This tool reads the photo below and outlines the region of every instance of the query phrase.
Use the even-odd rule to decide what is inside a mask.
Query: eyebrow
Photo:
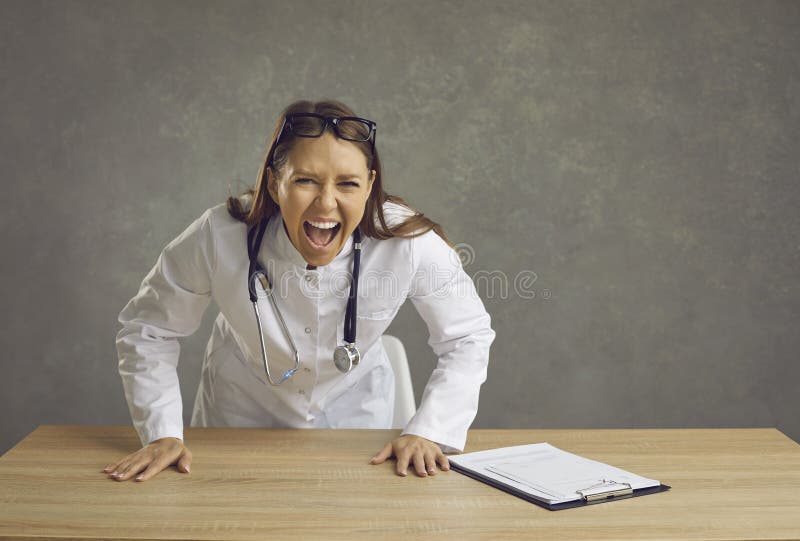
[[[340,174],[335,180],[341,180],[356,179],[360,180],[360,176],[355,174]],[[306,175],[316,177],[317,175],[313,173],[302,170],[296,170],[293,175]]]

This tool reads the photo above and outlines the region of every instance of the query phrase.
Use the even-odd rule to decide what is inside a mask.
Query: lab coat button
[[[305,333],[308,334],[312,333],[311,332],[311,328],[310,327],[306,327],[305,329]]]
[[[306,373],[310,373],[311,371],[311,369],[307,367],[305,367],[304,370]]]
[[[300,393],[298,394],[305,395],[305,390],[302,389],[297,392]]]

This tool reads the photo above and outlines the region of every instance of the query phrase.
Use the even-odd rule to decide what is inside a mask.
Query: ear
[[[370,196],[374,181],[376,177],[376,169],[375,171],[374,169],[370,171],[370,175],[367,182],[367,195],[369,198],[369,194]]]
[[[280,206],[279,198],[278,183],[277,179],[273,173],[272,168],[267,168],[267,189],[270,196],[276,205]]]

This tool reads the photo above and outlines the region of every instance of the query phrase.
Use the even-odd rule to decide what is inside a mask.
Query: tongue
[[[314,226],[310,224],[308,224],[307,230],[309,238],[315,243],[319,245],[325,245],[330,242],[332,238],[335,233],[336,228],[326,229],[321,229]]]

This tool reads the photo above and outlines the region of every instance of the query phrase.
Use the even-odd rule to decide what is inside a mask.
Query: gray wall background
[[[45,2],[0,1],[0,166],[2,170],[2,377],[0,381],[0,451],[4,452],[40,424],[130,424],[114,350],[117,317],[165,245],[207,208],[254,182],[265,146],[281,108],[297,98],[338,98],[377,123],[387,187],[442,224],[467,258],[467,273],[508,277],[505,296],[496,278],[478,285],[498,335],[474,428],[776,427],[799,440],[800,262],[800,2],[472,2],[337,1],[333,2]],[[422,321],[407,304],[390,328],[408,347],[418,399],[435,362]],[[206,341],[216,310],[212,304],[198,333],[184,340],[180,369],[187,427]],[[515,292],[513,280],[521,276],[536,296],[524,299]]]

